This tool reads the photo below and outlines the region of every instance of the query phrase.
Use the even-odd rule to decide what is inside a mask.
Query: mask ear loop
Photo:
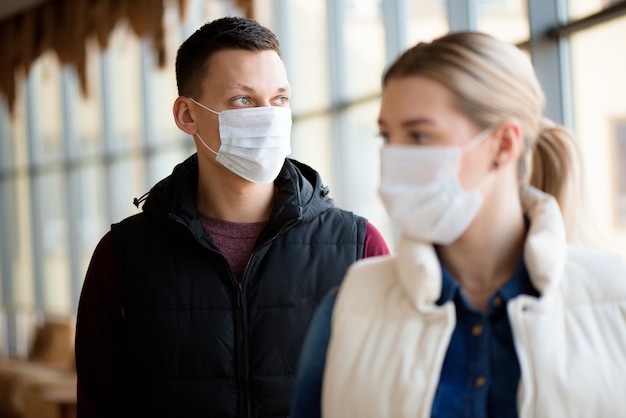
[[[198,138],[205,147],[210,151],[216,155],[218,155],[218,153],[208,146],[203,140],[198,132],[197,131],[194,135],[198,137]]]
[[[485,129],[475,137],[462,146],[462,151],[464,154],[476,146],[481,142],[487,138],[492,134],[496,127],[497,126],[493,125]],[[472,188],[472,190],[479,190],[486,181],[493,173],[490,169],[486,175],[481,178]],[[499,167],[499,163],[497,160],[493,162],[493,167],[497,170]]]
[[[191,98],[192,97],[187,97],[188,99],[197,105],[217,115],[221,114],[220,113],[213,110]],[[194,135],[198,137],[198,138],[205,147],[210,151],[216,155],[218,155],[218,153],[208,146],[204,141],[198,132],[197,131]]]
[[[204,109],[209,111],[217,115],[221,114],[219,113],[221,112],[217,112],[202,104],[198,102],[192,98],[191,97],[187,97],[188,99],[197,105],[203,108]]]
[[[463,154],[469,151],[476,146],[481,142],[492,134],[496,127],[497,126],[489,126],[476,136],[461,147]]]

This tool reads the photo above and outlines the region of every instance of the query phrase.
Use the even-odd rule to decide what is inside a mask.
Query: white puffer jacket
[[[522,295],[511,301],[507,307],[521,369],[518,403],[519,417],[580,418],[626,417],[626,261],[618,256],[592,250],[572,248],[566,244],[563,222],[555,199],[528,186],[522,190],[522,203],[531,223],[525,247],[525,261],[532,283],[541,294],[539,298]],[[429,417],[444,358],[455,324],[455,309],[452,301],[438,307],[435,303],[441,293],[441,269],[433,247],[401,239],[396,255],[360,261],[351,267],[340,289],[333,311],[331,340],[329,344],[323,383],[323,414],[324,418],[369,417]]]

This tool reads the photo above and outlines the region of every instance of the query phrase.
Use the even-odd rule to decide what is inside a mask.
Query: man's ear
[[[175,101],[173,105],[173,113],[175,122],[179,129],[186,133],[190,135],[194,135],[197,131],[197,127],[195,119],[195,113],[191,106],[191,101],[187,98],[183,96],[179,96]]]
[[[507,119],[500,124],[496,129],[495,135],[498,140],[497,151],[493,166],[501,167],[511,163],[516,164],[523,147],[523,138],[521,128],[519,122],[514,119]]]

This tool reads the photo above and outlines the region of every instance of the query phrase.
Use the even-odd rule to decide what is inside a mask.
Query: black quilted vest
[[[322,296],[341,281],[349,265],[363,256],[366,220],[334,207],[316,172],[300,163],[288,159],[276,183],[279,191],[274,211],[251,256],[242,283],[236,282],[225,258],[214,245],[198,219],[194,201],[197,173],[197,160],[194,156],[177,167],[172,175],[152,189],[141,213],[113,226],[113,242],[117,266],[123,281],[125,314],[128,328],[128,352],[130,369],[129,417],[288,417],[295,368],[308,322]]]

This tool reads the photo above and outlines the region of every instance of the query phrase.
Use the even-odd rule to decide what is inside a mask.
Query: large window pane
[[[626,224],[620,221],[619,216],[622,198],[619,191],[619,177],[626,166],[620,137],[626,118],[626,77],[626,55],[615,52],[622,50],[622,40],[626,38],[626,17],[611,22],[573,35],[571,39],[572,70],[574,93],[575,132],[580,144],[585,166],[587,192],[589,196],[590,208],[600,236],[598,244],[626,253]]]
[[[71,182],[73,186],[71,191],[75,214],[76,218],[71,221],[76,223],[70,230],[75,231],[73,248],[78,252],[77,257],[79,280],[82,283],[82,277],[86,271],[93,251],[100,238],[102,231],[109,228],[106,218],[106,197],[104,183],[104,171],[101,165],[90,165],[83,166],[71,173]]]
[[[107,73],[105,81],[107,100],[110,100],[110,124],[108,128],[111,132],[109,148],[114,151],[135,149],[141,146],[142,131],[141,84],[140,72],[141,64],[141,57],[140,42],[133,34],[131,29],[121,23],[111,35],[108,49],[105,53],[104,69]]]
[[[28,325],[34,318],[35,307],[34,287],[34,264],[31,216],[31,203],[29,189],[29,178],[21,175],[15,179],[15,210],[14,214],[15,224],[14,236],[9,238],[14,248],[15,253],[12,262],[12,275],[9,279],[13,281],[14,297],[12,307],[19,321],[16,338],[17,349],[16,354],[21,355],[25,354],[28,347],[29,329]]]
[[[292,138],[291,142],[292,152],[290,156],[312,167],[319,172],[325,184],[331,188],[331,193],[336,196],[337,189],[335,181],[335,174],[333,168],[333,159],[334,149],[331,120],[329,115],[310,117],[299,120],[295,119],[292,129]]]
[[[410,12],[408,17],[407,28],[408,47],[413,45],[420,41],[428,41],[442,35],[448,31],[448,21],[445,6],[445,1],[419,0],[413,0],[409,2]]]
[[[161,150],[161,152],[151,156],[149,168],[148,187],[151,187],[165,177],[170,175],[175,165],[185,160],[193,153],[195,153],[195,147],[192,142],[191,138],[180,139],[181,146]],[[186,151],[182,146],[184,141],[193,146]],[[142,194],[149,190],[143,190],[141,193]]]
[[[40,221],[42,231],[35,231],[35,235],[42,245],[42,259],[35,261],[41,263],[43,286],[42,292],[43,298],[41,309],[45,312],[67,313],[69,304],[70,275],[68,251],[69,245],[67,208],[66,191],[62,169],[56,168],[35,179],[35,191],[39,196],[40,206],[33,208]]]
[[[142,161],[137,158],[124,158],[115,161],[110,165],[108,174],[111,217],[109,221],[112,223],[118,222],[130,215],[136,213],[135,208],[132,204],[133,197],[140,197],[146,190],[142,190],[144,183],[144,173]],[[103,234],[108,228],[108,226],[102,230]]]
[[[103,131],[103,127],[101,103],[101,86],[100,79],[101,75],[100,58],[100,49],[94,39],[87,43],[87,64],[86,68],[87,78],[86,91],[82,91],[75,80],[68,89],[71,95],[67,110],[75,116],[68,119],[70,121],[77,126],[67,128],[76,130],[76,138],[71,138],[75,141],[70,145],[69,154],[73,156],[83,158],[97,155],[101,149],[101,135]]]
[[[378,134],[377,122],[380,105],[379,100],[373,100],[368,102],[348,108],[341,116],[341,123],[342,133],[341,142],[335,147],[341,156],[341,160],[339,178],[342,184],[342,194],[340,202],[343,207],[367,218],[377,226],[391,246],[393,241],[391,224],[378,196],[378,188],[380,180],[379,157],[379,150],[383,143]]]
[[[16,120],[19,124],[24,123],[27,130],[27,134],[32,140],[33,148],[28,150],[32,158],[31,163],[37,165],[46,163],[59,162],[63,157],[62,136],[63,128],[63,116],[61,80],[62,76],[59,64],[54,54],[48,53],[33,64],[29,75],[28,88],[24,90],[25,108],[24,118]],[[23,145],[29,144],[28,139]]]
[[[344,26],[344,51],[345,57],[346,93],[350,99],[357,99],[380,91],[380,80],[386,60],[385,53],[385,39],[381,0],[351,0],[346,2],[346,18]]]
[[[393,237],[392,226],[377,195],[377,189],[379,181],[379,149],[382,142],[378,136],[376,123],[379,106],[377,99],[351,108],[341,113],[341,120],[335,126],[336,132],[332,133],[333,125],[329,116],[312,117],[297,121],[294,125],[292,136],[292,152],[291,157],[311,166],[319,172],[325,185],[330,188],[330,195],[338,206],[366,217],[377,227],[391,245]]]
[[[574,20],[579,19],[598,12],[612,4],[618,3],[623,0],[569,0],[568,5],[568,9],[570,20]]]
[[[506,41],[513,43],[518,43],[525,40],[529,37],[529,30],[526,0],[481,0],[479,3],[478,30],[486,32]]]
[[[147,48],[153,60],[148,67],[146,85],[149,90],[143,93],[151,101],[146,105],[147,121],[149,125],[147,142],[152,145],[165,143],[180,142],[184,135],[175,124],[172,110],[173,104],[178,95],[175,71],[175,61],[178,48],[183,41],[177,2],[172,2],[166,7],[164,20],[165,40],[166,49],[165,64],[162,68],[157,68],[157,59],[151,48]]]
[[[328,23],[326,13],[326,1],[293,0],[286,2],[281,2],[287,9],[287,17],[283,23],[286,27],[288,33],[277,32],[287,67],[288,74],[292,88],[292,97],[291,106],[294,114],[303,114],[328,107],[330,102],[329,86],[328,39]],[[273,22],[276,27],[278,22]]]

